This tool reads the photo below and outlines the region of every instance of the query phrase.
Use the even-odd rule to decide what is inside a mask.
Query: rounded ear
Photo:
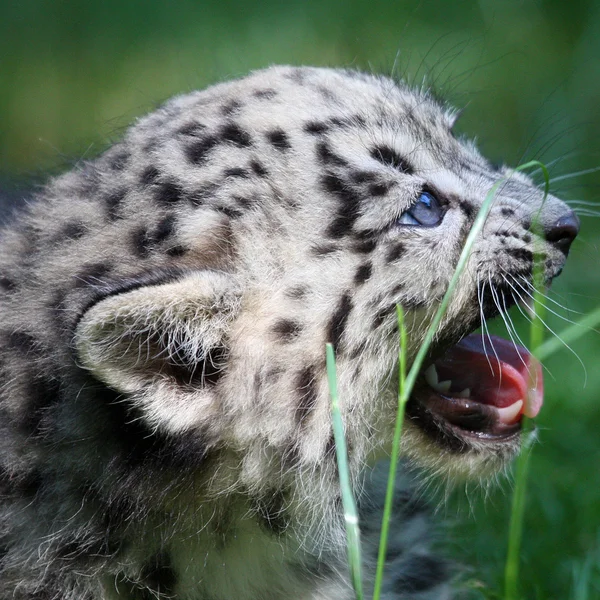
[[[212,271],[202,271],[185,276],[175,282],[147,286],[110,296],[93,305],[81,318],[76,328],[74,339],[76,352],[81,366],[93,373],[96,378],[122,393],[149,392],[153,386],[190,387],[199,388],[213,386],[222,371],[228,354],[227,341],[230,325],[238,312],[241,294],[238,287],[230,275]]]

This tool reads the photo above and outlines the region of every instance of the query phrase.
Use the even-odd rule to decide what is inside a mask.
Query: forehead
[[[221,117],[244,118],[253,121],[255,126],[276,124],[293,128],[305,125],[307,133],[317,133],[317,127],[310,128],[310,121],[319,120],[320,130],[324,131],[327,126],[365,124],[371,129],[391,130],[397,133],[401,131],[422,140],[428,137],[434,139],[437,135],[448,136],[456,113],[448,107],[442,105],[425,92],[409,88],[403,84],[386,77],[352,71],[301,67],[274,67],[250,75],[242,79],[214,86],[192,97],[184,97],[179,100],[183,103],[193,102],[206,113]]]

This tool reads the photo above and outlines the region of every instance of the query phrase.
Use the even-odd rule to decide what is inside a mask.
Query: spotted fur
[[[1,545],[0,598],[17,600],[282,599],[352,599],[345,561],[346,552],[325,370],[324,343],[334,344],[350,460],[362,514],[366,585],[372,585],[380,509],[381,476],[370,468],[388,452],[395,409],[394,372],[397,358],[396,303],[407,310],[412,357],[445,290],[474,217],[493,182],[507,176],[438,334],[437,351],[477,327],[481,314],[478,281],[501,287],[504,272],[530,274],[534,236],[527,225],[538,212],[542,229],[551,227],[567,209],[551,196],[540,211],[543,194],[524,176],[508,169],[494,170],[470,142],[453,137],[453,113],[426,94],[386,78],[352,71],[279,67],[173,99],[134,125],[121,141],[100,156],[51,181],[3,232],[0,253],[0,405]],[[426,509],[411,495],[409,477],[404,474],[399,487],[384,598],[448,598],[456,569],[431,553]],[[447,474],[477,475],[498,467],[515,452],[519,442],[485,445],[456,438],[411,406],[402,448],[409,463]],[[405,227],[399,220],[424,191],[435,195],[443,205],[444,219],[434,227]],[[543,240],[548,279],[562,268],[566,252],[559,244]],[[486,296],[482,305],[488,314],[496,309]]]

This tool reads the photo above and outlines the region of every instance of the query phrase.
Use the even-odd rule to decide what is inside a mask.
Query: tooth
[[[452,384],[451,380],[446,380],[442,382],[439,382],[435,387],[436,391],[438,391],[442,393],[447,393],[450,389]]]
[[[511,405],[503,408],[496,408],[498,413],[500,422],[507,424],[514,424],[518,419],[517,417],[520,415],[523,407],[523,401],[519,400]]]
[[[456,394],[457,397],[464,398],[470,398],[471,395],[470,388],[465,388],[465,389],[460,392],[461,393]]]
[[[431,387],[436,388],[438,381],[438,376],[436,368],[433,363],[425,372],[425,380]]]

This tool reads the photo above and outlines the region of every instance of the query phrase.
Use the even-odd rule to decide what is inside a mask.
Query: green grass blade
[[[587,333],[594,330],[594,328],[600,325],[600,306],[590,313],[582,317],[576,322],[562,330],[559,337],[552,337],[545,341],[537,348],[536,355],[540,361],[545,360],[557,351],[572,343]]]
[[[405,406],[408,399],[406,392],[406,372],[407,334],[402,306],[397,305],[398,326],[400,338],[399,361],[399,383],[398,404],[387,485],[378,556],[373,600],[380,600],[389,530],[392,509],[397,466],[400,453],[400,444],[404,419]]]
[[[352,582],[357,600],[363,600],[360,536],[358,513],[352,490],[345,436],[343,423],[340,411],[334,350],[332,344],[326,343],[326,350],[327,370],[331,402],[331,407],[333,430],[344,512],[346,526],[348,546],[348,559]]]
[[[485,223],[498,188],[506,182],[508,178],[502,178],[492,186],[486,196],[470,230],[464,245],[456,267],[445,294],[434,316],[421,345],[413,361],[410,371],[406,377],[401,376],[402,390],[399,395],[398,411],[396,421],[394,439],[401,434],[404,415],[404,406],[410,395],[430,346],[448,307],[451,298],[470,257],[472,248]],[[387,534],[392,504],[397,462],[399,455],[400,437],[398,437],[396,455],[392,455],[389,478],[386,493],[386,498],[378,558],[374,600],[378,600],[381,587],[387,542]],[[535,160],[520,166],[518,171],[536,166],[542,169],[548,182],[548,173],[545,166]],[[402,318],[401,337],[404,324],[403,315],[398,319]],[[548,194],[548,183],[544,194]],[[403,343],[406,347],[406,336]]]
[[[515,485],[512,501],[509,528],[507,555],[505,566],[505,579],[504,586],[505,600],[517,600],[519,596],[519,578],[520,556],[526,500],[526,487],[533,441],[533,422],[523,415],[522,420],[522,448],[517,460],[515,478]],[[534,363],[530,369],[530,377],[536,377],[537,371],[535,362],[540,359],[537,352],[543,341],[544,331],[543,317],[545,312],[544,277],[544,266],[541,252],[536,251],[534,246],[533,275],[533,316],[531,321],[529,349]],[[521,169],[536,165],[543,171],[545,182],[544,196],[540,208],[532,221],[531,229],[535,235],[534,239],[539,239],[539,215],[546,201],[549,191],[549,174],[545,166],[537,161],[533,161],[525,165]],[[536,381],[530,380],[528,386],[529,391],[536,386]]]

